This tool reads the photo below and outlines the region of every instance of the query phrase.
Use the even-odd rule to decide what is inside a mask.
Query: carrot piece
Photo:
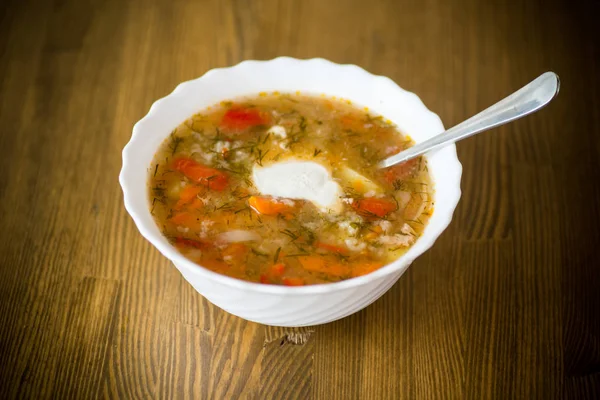
[[[260,283],[266,284],[270,284],[271,282],[268,277],[264,274],[261,274],[259,279],[260,281]]]
[[[220,126],[226,130],[238,133],[254,126],[265,125],[269,123],[270,119],[268,114],[254,108],[232,108],[225,113],[221,121]]]
[[[340,120],[342,126],[348,129],[352,129],[355,130],[360,129],[364,127],[364,123],[358,119],[350,115],[344,115]]]
[[[202,187],[197,186],[193,185],[187,185],[181,190],[178,201],[175,206],[176,210],[181,208],[195,199],[198,194],[203,190]]]
[[[226,272],[230,270],[230,266],[225,263],[224,262],[208,258],[203,258],[205,259],[200,260],[199,264],[204,267],[209,269],[215,272],[221,273],[227,275],[227,273]]]
[[[341,264],[337,263],[333,263],[329,265],[328,269],[328,273],[333,276],[338,277],[347,276],[349,272],[347,267]]]
[[[197,198],[195,198],[192,202],[190,206],[190,208],[195,209],[199,209],[203,207],[204,205],[203,201]]]
[[[384,265],[377,263],[365,263],[367,264],[363,264],[356,266],[351,267],[351,276],[354,277],[365,275],[374,271],[382,267]]]
[[[347,249],[342,247],[329,244],[321,242],[316,242],[314,247],[332,252],[341,254],[345,254],[349,251]]]
[[[272,197],[262,196],[251,196],[248,200],[250,207],[260,214],[267,215],[274,215],[290,213],[293,209],[293,206],[288,205],[283,202]]]
[[[321,256],[299,256],[297,258],[303,268],[308,271],[317,272],[323,272],[326,268],[325,258]]]
[[[222,253],[223,257],[231,257],[230,259],[232,263],[239,263],[243,262],[245,258],[248,253],[249,249],[245,244],[239,243],[232,243],[223,250],[222,249]]]
[[[179,200],[185,202],[183,203],[187,203],[189,202],[197,196],[202,190],[202,188],[198,186],[190,185],[188,185],[184,187],[180,193],[180,198]]]
[[[381,218],[385,216],[391,212],[397,210],[397,202],[387,199],[377,198],[364,198],[359,200],[355,200],[352,204],[352,206],[356,211],[365,216],[376,216]]]
[[[316,272],[323,273],[338,277],[345,275],[348,272],[346,267],[336,262],[329,260],[322,256],[299,256],[298,259],[302,267],[306,270],[312,272]]]
[[[283,284],[287,286],[303,286],[305,283],[303,279],[302,278],[292,277],[287,277],[282,279]]]
[[[270,274],[274,276],[280,276],[283,274],[285,267],[286,266],[282,263],[280,263],[273,265],[270,269]]]
[[[185,227],[192,228],[198,223],[198,221],[197,217],[193,214],[189,212],[181,212],[174,215],[174,216],[170,218],[170,221],[174,223],[174,224],[181,225]]]
[[[193,181],[216,191],[222,191],[228,186],[228,175],[217,169],[207,167],[199,163],[192,159],[186,158],[178,158],[173,163],[173,167],[174,169],[183,173],[187,177]]]

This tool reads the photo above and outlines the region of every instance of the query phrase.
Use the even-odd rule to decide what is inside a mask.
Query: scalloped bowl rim
[[[137,144],[143,140],[144,126],[160,118],[167,101],[177,101],[181,93],[212,77],[249,68],[259,68],[267,64],[282,63],[280,64],[319,63],[322,68],[358,69],[360,73],[373,80],[385,81],[385,85],[392,85],[399,94],[413,97],[412,101],[419,107],[422,107],[432,121],[439,124],[441,133],[444,129],[440,118],[426,107],[418,96],[401,88],[393,81],[386,77],[372,74],[356,65],[348,64],[337,64],[322,58],[298,59],[287,57],[279,57],[271,60],[247,60],[233,66],[211,69],[198,78],[180,83],[171,93],[153,103],[148,113],[134,125],[132,136],[122,152],[123,164],[119,177],[119,181],[123,191],[125,207],[142,235],[179,269],[185,269],[187,274],[198,275],[231,288],[258,293],[281,295],[286,297],[335,292],[365,285],[386,275],[392,275],[396,272],[403,272],[419,256],[432,247],[437,239],[450,223],[461,195],[460,184],[462,172],[462,166],[457,157],[455,144],[449,145],[435,153],[443,153],[446,165],[453,173],[454,185],[457,189],[442,201],[448,206],[442,220],[438,221],[435,231],[428,225],[423,234],[403,256],[373,272],[359,277],[333,283],[310,285],[299,287],[291,287],[248,282],[213,272],[189,260],[175,249],[162,234],[156,234],[152,228],[157,229],[148,207],[141,209],[135,207],[133,199],[141,194],[131,191],[128,183],[129,173],[136,161],[132,159]],[[240,91],[240,97],[252,94]],[[357,99],[356,103],[373,108],[368,104],[361,104]],[[170,131],[166,131],[163,140],[167,137]],[[147,194],[144,190],[143,196],[147,198]],[[149,167],[144,164],[144,170]],[[302,91],[302,87],[296,90]]]

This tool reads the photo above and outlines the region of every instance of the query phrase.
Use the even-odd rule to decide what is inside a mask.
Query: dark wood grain
[[[7,0],[0,3],[0,392],[2,398],[159,398],[350,399],[443,398],[596,399],[600,397],[600,36],[597,25],[600,9],[598,1],[341,1],[282,1]],[[560,74],[562,85],[558,98],[540,113],[460,143],[458,153],[463,165],[463,197],[451,225],[431,250],[419,258],[388,293],[365,310],[339,321],[322,326],[293,329],[266,327],[238,319],[212,306],[184,281],[176,269],[141,237],[124,209],[117,179],[121,164],[121,150],[130,137],[132,125],[146,113],[153,101],[169,93],[179,82],[195,78],[212,68],[230,65],[246,59],[268,59],[281,55],[328,58],[336,62],[357,64],[374,73],[386,75],[417,95],[451,127],[550,69]]]

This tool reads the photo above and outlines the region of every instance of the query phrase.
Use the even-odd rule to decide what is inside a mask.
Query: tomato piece
[[[196,240],[189,239],[181,237],[177,237],[176,240],[176,244],[180,247],[191,247],[201,249],[205,249],[209,247],[208,243],[201,242]]]
[[[186,158],[178,158],[173,163],[173,167],[174,169],[183,173],[187,177],[193,181],[209,188],[210,189],[218,191],[223,191],[228,185],[228,175],[220,170],[208,167],[201,164],[192,159]]]
[[[287,204],[282,201],[272,197],[266,196],[252,196],[248,199],[248,203],[252,209],[254,209],[257,213],[265,215],[276,215],[280,214],[291,213],[294,207]]]
[[[365,199],[356,200],[352,203],[352,207],[359,213],[367,217],[371,216],[382,217],[397,209],[397,203],[392,200],[380,198],[363,198]]]
[[[243,131],[251,127],[256,126],[265,125],[269,123],[270,119],[268,114],[254,108],[232,108],[225,113],[220,123],[221,127],[228,131],[239,132]]]
[[[419,164],[419,158],[415,158],[393,166],[385,170],[384,174],[384,178],[388,183],[392,184],[398,180],[403,180],[414,176],[417,171]]]

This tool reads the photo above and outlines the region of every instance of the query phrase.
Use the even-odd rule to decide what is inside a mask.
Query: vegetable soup
[[[223,102],[191,117],[175,129],[160,147],[149,170],[149,196],[151,212],[162,232],[188,259],[215,272],[248,281],[293,286],[336,282],[369,273],[401,257],[422,233],[433,211],[433,187],[425,158],[421,157],[384,170],[376,168],[379,161],[412,145],[411,138],[402,135],[390,121],[340,99],[297,94],[262,93],[258,96]]]

